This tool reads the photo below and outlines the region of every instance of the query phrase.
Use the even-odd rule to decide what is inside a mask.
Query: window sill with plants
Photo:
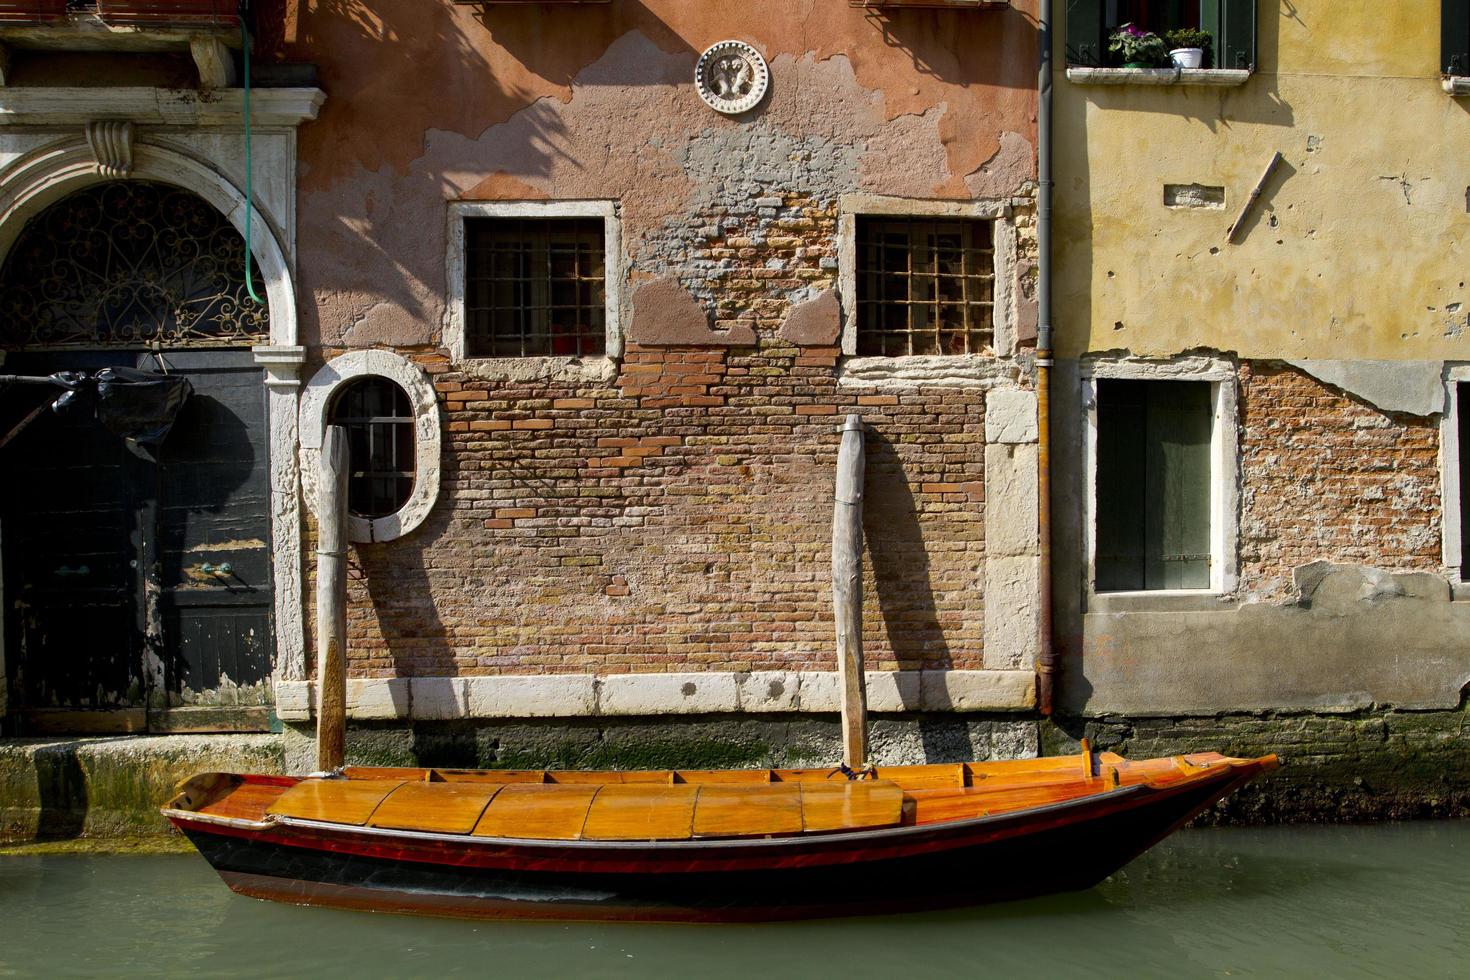
[[[1068,81],[1076,84],[1169,86],[1173,85],[1227,87],[1243,85],[1249,78],[1252,70],[1245,68],[1230,69],[1211,67],[1213,38],[1208,32],[1193,28],[1183,28],[1166,32],[1162,35],[1140,29],[1131,24],[1124,24],[1108,37],[1109,66],[1069,65],[1066,71]]]

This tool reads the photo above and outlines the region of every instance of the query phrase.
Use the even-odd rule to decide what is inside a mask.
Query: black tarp
[[[43,378],[17,379],[32,383],[43,382],[65,390],[51,405],[55,411],[79,410],[90,404],[97,420],[110,431],[126,441],[132,451],[143,458],[156,461],[158,449],[166,438],[181,410],[194,390],[188,378],[124,367],[108,367],[94,373],[74,371],[62,372]]]

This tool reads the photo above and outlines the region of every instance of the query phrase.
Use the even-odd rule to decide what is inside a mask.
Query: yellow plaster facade
[[[1062,29],[1058,31],[1055,87],[1056,350],[1063,358],[1106,349],[1161,356],[1201,347],[1232,351],[1246,358],[1468,359],[1470,354],[1470,100],[1445,94],[1439,72],[1440,0],[1397,0],[1389,4],[1350,4],[1332,0],[1259,0],[1257,71],[1240,87],[1089,85],[1067,81]],[[1166,184],[1224,187],[1224,208],[1169,207],[1163,202]],[[1233,245],[1225,241],[1228,229],[1276,150],[1284,157]]]

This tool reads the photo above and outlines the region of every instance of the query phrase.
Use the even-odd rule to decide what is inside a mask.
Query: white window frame
[[[861,374],[865,367],[882,368],[896,364],[910,365],[919,370],[940,368],[946,375],[965,371],[967,364],[982,372],[997,359],[1016,354],[1017,238],[1013,203],[1010,199],[962,201],[929,200],[865,194],[845,194],[839,199],[838,252],[838,293],[842,311],[841,349],[845,359],[844,369]],[[993,347],[996,354],[875,356],[857,357],[858,339],[857,292],[857,243],[856,226],[858,217],[961,218],[991,220],[993,237]]]
[[[1240,494],[1237,407],[1238,374],[1233,364],[1223,358],[1201,356],[1166,360],[1097,358],[1084,360],[1081,369],[1082,399],[1085,419],[1083,453],[1086,586],[1088,596],[1127,596],[1230,595],[1237,589],[1239,576],[1238,533]],[[1097,384],[1098,380],[1187,381],[1211,384],[1213,415],[1211,450],[1211,582],[1206,589],[1157,589],[1122,591],[1096,591],[1097,445]]]
[[[623,353],[623,302],[626,265],[622,249],[620,221],[616,202],[609,200],[579,200],[575,201],[455,201],[448,204],[446,283],[448,300],[443,328],[443,341],[453,363],[481,376],[519,376],[528,363],[556,374],[606,377],[613,361]],[[605,272],[605,354],[599,357],[540,355],[521,357],[467,357],[466,347],[465,279],[466,275],[465,219],[474,218],[560,218],[601,218],[604,224]]]
[[[1462,579],[1462,568],[1465,563],[1461,542],[1461,528],[1467,515],[1462,512],[1460,468],[1461,453],[1466,449],[1460,445],[1458,421],[1462,407],[1459,400],[1458,386],[1462,383],[1470,383],[1470,363],[1446,364],[1444,372],[1445,408],[1440,421],[1440,446],[1442,561],[1445,575],[1454,586],[1464,584],[1470,591],[1470,580]]]
[[[318,514],[318,477],[321,451],[335,393],[342,384],[361,377],[376,376],[395,382],[407,395],[413,412],[415,443],[415,483],[408,498],[396,513],[372,519],[348,513],[348,538],[357,543],[377,543],[402,537],[421,525],[433,509],[440,487],[441,428],[437,392],[423,368],[391,350],[374,349],[351,351],[334,358],[317,371],[302,393],[300,413],[301,473],[304,499],[314,514]]]

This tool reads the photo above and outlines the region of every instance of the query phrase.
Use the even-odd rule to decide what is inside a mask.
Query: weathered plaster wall
[[[608,712],[608,693],[629,673],[680,675],[675,688],[640,682],[650,712],[731,693],[730,711],[750,671],[830,671],[830,481],[841,414],[856,410],[868,421],[869,665],[899,686],[923,672],[962,710],[1029,707],[1036,628],[1035,431],[1013,417],[1036,412],[1029,359],[1015,347],[1034,335],[1035,28],[1031,2],[996,11],[871,13],[827,0],[716,6],[657,0],[590,5],[473,7],[400,1],[299,10],[281,53],[318,62],[329,108],[301,144],[300,247],[314,360],[373,345],[399,348],[431,374],[445,415],[441,498],[423,526],[402,540],[355,549],[349,643],[356,677],[476,680],[505,675],[578,675],[602,701],[574,693],[540,700],[536,711],[565,717]],[[623,350],[607,363],[453,362],[444,340],[448,201],[615,201],[624,257]],[[960,369],[918,385],[902,375],[842,377],[839,233],[843,195],[983,202],[1003,225],[1000,351],[955,360]],[[714,114],[695,95],[692,72],[701,49],[727,37],[752,42],[771,62],[772,88],[764,104],[739,119]],[[436,714],[426,686],[384,717]],[[444,717],[482,717],[489,708],[468,695]]]
[[[1240,88],[1085,86],[1066,81],[1058,54],[1056,141],[1058,266],[1055,298],[1059,353],[1126,347],[1135,353],[1170,354],[1200,346],[1236,351],[1241,357],[1427,359],[1465,358],[1470,301],[1464,245],[1470,230],[1466,201],[1470,164],[1462,150],[1470,136],[1470,103],[1444,94],[1439,79],[1439,3],[1433,0],[1366,5],[1300,0],[1259,5],[1258,71]],[[1224,209],[1165,207],[1163,185],[1194,183],[1225,188]],[[1227,230],[1275,150],[1285,157],[1234,245],[1224,241]]]
[[[1076,84],[1066,79],[1062,48],[1057,50],[1056,347],[1062,355],[1054,394],[1057,637],[1065,659],[1061,699],[1070,711],[1135,715],[1454,707],[1469,678],[1470,605],[1453,601],[1441,560],[1440,420],[1444,363],[1468,357],[1466,256],[1470,167],[1460,150],[1470,135],[1470,106],[1443,93],[1439,75],[1439,4],[1426,0],[1371,6],[1301,0],[1258,4],[1258,70],[1239,88]],[[1085,432],[1077,358],[1096,353],[1174,358],[1201,350],[1221,353],[1238,365],[1237,463],[1218,479],[1239,488],[1238,587],[1226,595],[1091,596],[1087,576],[1082,502],[1091,491],[1078,459]],[[1232,245],[1225,234],[1275,151],[1285,157]],[[1166,184],[1193,189],[1169,198]],[[1204,190],[1223,187],[1222,203]]]
[[[834,191],[869,190],[922,197],[1011,197],[1034,179],[1035,35],[1030,2],[1004,11],[904,11],[881,17],[825,0],[712,7],[662,0],[587,6],[468,6],[401,1],[338,5],[300,11],[284,54],[316,61],[331,99],[314,129],[302,136],[301,247],[320,259],[302,272],[318,306],[317,334],[325,344],[433,343],[443,313],[443,229],[430,219],[448,199],[602,198],[620,201],[635,279],[674,267],[691,285],[704,278],[732,208],[741,239],[765,225],[757,200],[790,193],[835,201]],[[730,121],[708,110],[693,93],[693,66],[702,48],[727,37],[750,41],[772,62],[771,95],[747,117]]]

